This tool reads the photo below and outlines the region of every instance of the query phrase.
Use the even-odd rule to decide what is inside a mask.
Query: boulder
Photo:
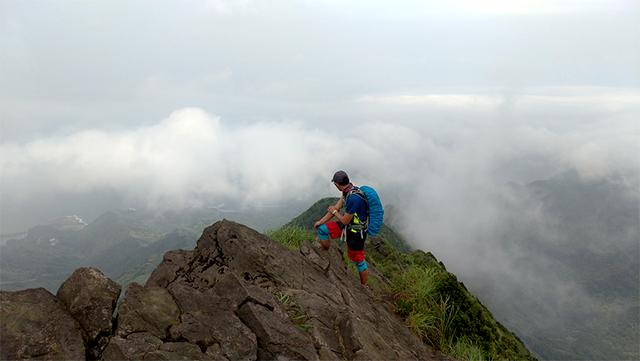
[[[121,286],[108,278],[100,271],[94,268],[79,268],[58,288],[57,298],[61,303],[79,323],[83,330],[90,358],[99,358],[100,354],[108,342],[108,338],[112,335],[113,314],[121,291]]]
[[[132,333],[143,332],[147,332],[162,340],[167,339],[168,335],[168,331],[171,326],[179,323],[180,311],[172,296],[167,289],[159,287],[143,287],[136,283],[131,283],[127,291],[123,302],[118,309],[118,324],[116,334],[125,338]]]
[[[80,325],[56,299],[54,295],[43,288],[38,288],[12,292],[0,291],[0,360],[11,360],[36,358],[46,360],[85,360],[85,349]]]
[[[220,355],[231,360],[257,360],[257,340],[255,335],[236,315],[237,305],[234,301],[218,296],[211,290],[204,292],[195,289],[183,284],[174,284],[170,286],[170,291],[176,300],[181,310],[180,323],[170,328],[170,338],[176,340],[184,340],[200,346],[203,352],[210,348],[212,353],[218,346]]]
[[[117,336],[112,338],[102,354],[102,360],[109,361],[136,360],[141,360],[149,353],[158,350],[163,343],[160,339],[148,332],[141,332],[131,334],[125,337]]]
[[[193,251],[181,250],[176,250],[172,251],[169,251],[164,254],[162,263],[152,272],[145,285],[149,287],[155,286],[158,287],[165,287],[170,283],[174,281],[178,274],[185,271],[188,266],[188,262],[191,258],[193,254]]]
[[[258,358],[262,360],[282,359],[297,360],[319,360],[311,335],[300,330],[287,318],[269,308],[264,305],[251,302],[247,302],[240,308],[238,313],[243,322],[255,333],[259,343],[259,351]]]

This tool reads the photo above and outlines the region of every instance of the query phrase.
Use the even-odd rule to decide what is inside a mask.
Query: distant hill
[[[134,279],[143,280],[161,260],[164,253],[169,250],[181,248],[193,248],[198,235],[195,229],[200,227],[199,222],[192,219],[192,226],[185,226],[178,221],[164,222],[164,227],[177,227],[165,233],[153,228],[156,222],[149,214],[143,214],[130,211],[112,211],[104,214],[84,227],[61,227],[57,224],[38,226],[31,228],[24,238],[11,240],[0,248],[0,288],[6,290],[39,287],[44,287],[53,291],[77,268],[85,266],[96,266],[103,270],[105,274],[125,284]]]
[[[300,207],[294,204],[266,207],[258,205],[252,208],[197,208],[168,211],[161,211],[129,209],[108,211],[87,224],[77,216],[65,216],[54,219],[49,224],[32,227],[24,234],[7,235],[0,241],[0,289],[9,290],[37,287],[44,287],[54,292],[75,268],[87,266],[98,267],[109,277],[124,285],[132,281],[144,282],[156,265],[160,263],[164,252],[175,249],[191,249],[204,228],[216,220],[227,218],[242,222],[262,230],[271,227],[280,225],[291,217]]]

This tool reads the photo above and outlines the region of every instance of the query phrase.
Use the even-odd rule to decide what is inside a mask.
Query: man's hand
[[[319,221],[316,221],[314,224],[314,228],[316,228],[316,229],[323,224]]]

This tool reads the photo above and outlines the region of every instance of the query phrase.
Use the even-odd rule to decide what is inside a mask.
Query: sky
[[[588,179],[617,173],[635,181],[638,176],[640,93],[640,7],[636,1],[275,1],[265,2],[242,0],[105,2],[1,0],[0,5],[0,107],[1,234],[20,231],[64,213],[83,212],[91,218],[106,209],[128,205],[173,208],[200,206],[227,200],[237,203],[284,203],[332,194],[333,188],[326,181],[336,169],[348,169],[355,181],[379,186],[392,204],[414,201],[411,189],[420,183],[440,194],[460,194],[461,188],[494,190],[496,182],[531,182],[572,168]]]
[[[524,181],[545,177],[562,167],[575,166],[591,177],[622,168],[637,170],[638,105],[640,101],[640,9],[636,1],[275,1],[265,2],[242,0],[105,2],[1,0],[0,9],[0,111],[3,233],[19,230],[52,216],[50,208],[64,202],[85,210],[84,198],[100,208],[128,202],[173,207],[198,205],[226,195],[240,201],[264,202],[324,194],[332,191],[324,182],[336,168],[344,167],[383,188],[399,189],[435,171],[438,177],[459,177],[474,167],[491,167],[496,158],[514,165],[497,176],[509,180]],[[525,158],[534,165],[518,165],[518,157]]]
[[[62,215],[77,214],[89,221],[108,209],[135,207],[170,209],[227,204],[238,206],[299,202],[311,204],[320,197],[338,195],[330,180],[334,171],[344,168],[356,184],[369,184],[378,189],[384,203],[398,209],[402,231],[416,247],[431,250],[454,270],[471,275],[476,268],[490,268],[508,254],[473,263],[468,261],[496,245],[475,235],[495,232],[508,218],[503,207],[512,187],[574,171],[584,182],[616,180],[637,197],[640,183],[640,2],[619,0],[355,1],[216,0],[166,1],[58,1],[0,0],[0,234],[18,232]],[[507,261],[503,274],[516,265]]]

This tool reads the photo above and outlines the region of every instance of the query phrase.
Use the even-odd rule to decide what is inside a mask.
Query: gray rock
[[[79,268],[59,287],[57,294],[58,299],[75,319],[79,322],[84,332],[89,350],[88,353],[94,358],[99,358],[101,352],[108,342],[108,338],[112,335],[112,318],[121,289],[120,285],[108,278],[101,272],[94,268]]]
[[[230,300],[232,304],[238,307],[245,302],[250,301],[263,304],[267,304],[272,308],[276,306],[276,303],[270,293],[263,289],[245,281],[240,278],[233,273],[229,272],[222,276],[212,289],[212,292],[219,296]]]
[[[257,342],[256,337],[247,326],[240,321],[235,312],[237,308],[236,303],[229,299],[220,297],[210,290],[206,292],[201,292],[183,284],[175,284],[170,286],[170,291],[178,303],[182,312],[180,323],[170,328],[170,335],[173,340],[185,340],[191,343],[196,344],[203,348],[208,348],[215,345],[220,345],[220,355],[231,360],[255,360],[257,356]]]
[[[158,350],[150,352],[144,355],[143,360],[183,360],[187,361],[192,360],[212,360],[211,356],[205,353],[203,353],[199,347],[193,344],[185,342],[173,342],[171,343],[166,343],[160,346]]]
[[[315,360],[319,359],[315,349],[313,340],[310,335],[300,330],[288,319],[270,309],[263,305],[251,302],[247,302],[240,308],[238,313],[243,322],[255,333],[258,339],[259,347],[259,353],[258,357],[261,359],[278,359],[282,358],[296,360]]]
[[[143,287],[133,282],[129,286],[123,302],[118,309],[118,325],[116,333],[118,336],[125,337],[133,333],[140,332],[148,332],[161,339],[166,339],[168,335],[168,331],[171,326],[179,323],[180,311],[172,296],[167,289],[158,287]]]
[[[150,287],[156,286],[157,287],[166,287],[178,277],[182,272],[186,272],[192,256],[194,252],[185,250],[175,250],[173,251],[169,251],[164,254],[162,263],[154,270],[146,282],[145,286]]]
[[[224,356],[221,346],[218,343],[207,348],[206,353],[210,358],[211,360],[216,361],[229,361],[229,359]]]
[[[241,334],[256,337],[258,359],[404,359],[433,360],[441,357],[408,330],[401,319],[391,311],[392,307],[372,295],[361,287],[358,280],[346,267],[342,251],[337,246],[326,251],[309,242],[304,243],[299,252],[291,251],[261,234],[244,226],[224,220],[205,229],[193,253],[177,262],[174,256],[159,266],[158,279],[170,280],[167,285],[183,312],[180,324],[171,328],[171,339],[183,339],[218,351],[211,353],[230,359],[239,358],[228,351],[238,346],[223,342],[216,333],[231,333],[243,330]],[[232,310],[246,328],[242,328],[225,308]],[[216,325],[216,317],[225,321]],[[153,285],[162,285],[160,281],[154,281]],[[173,269],[175,274],[164,274]]]
[[[129,334],[126,338],[118,336],[112,338],[102,354],[102,360],[107,361],[136,360],[141,360],[149,353],[156,351],[162,346],[163,342],[155,336],[147,332]]]
[[[0,359],[7,360],[36,358],[46,360],[85,360],[85,353],[81,328],[78,322],[63,308],[52,294],[43,288],[38,288],[14,292],[0,291]]]

